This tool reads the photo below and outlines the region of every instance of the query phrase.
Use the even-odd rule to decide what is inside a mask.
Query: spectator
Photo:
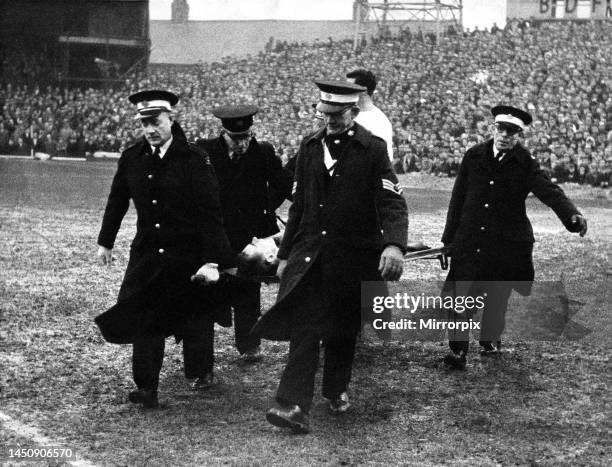
[[[568,181],[570,172],[569,166],[570,164],[568,161],[569,157],[567,155],[565,158],[559,159],[552,169],[552,177],[556,183],[563,183]]]
[[[359,103],[360,111],[355,120],[358,123],[363,126],[377,136],[383,139],[387,144],[387,151],[389,159],[393,162],[393,142],[392,144],[393,134],[392,125],[387,117],[373,102],[372,98],[378,82],[376,77],[371,71],[363,69],[358,69],[348,72],[346,76],[350,82],[366,87],[367,91],[360,96]]]
[[[41,145],[42,152],[49,155],[50,157],[54,157],[57,153],[57,144],[50,133],[47,133],[45,136]]]
[[[25,139],[21,136],[17,138],[14,151],[13,154],[20,155],[30,155],[30,149],[24,140]]]
[[[68,140],[67,146],[66,153],[68,157],[83,157],[85,154],[84,143],[82,138],[75,134],[71,134]]]

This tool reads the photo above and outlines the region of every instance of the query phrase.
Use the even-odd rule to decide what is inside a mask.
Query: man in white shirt
[[[348,73],[346,76],[349,82],[366,87],[367,91],[361,94],[358,104],[360,111],[354,121],[360,124],[373,134],[385,140],[387,144],[387,151],[389,159],[393,162],[393,147],[392,142],[393,132],[391,123],[384,113],[373,103],[372,97],[377,85],[377,80],[375,76],[371,71],[363,69],[357,69]]]

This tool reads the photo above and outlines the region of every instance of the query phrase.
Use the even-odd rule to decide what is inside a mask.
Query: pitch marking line
[[[36,427],[29,426],[16,420],[4,413],[0,411],[0,420],[4,428],[13,432],[21,437],[27,438],[37,445],[44,446],[60,446],[66,444],[43,436]],[[97,466],[83,459],[79,459],[76,461],[67,461],[68,465],[75,467],[95,467]]]

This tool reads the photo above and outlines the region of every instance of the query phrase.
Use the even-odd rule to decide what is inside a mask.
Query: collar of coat
[[[193,145],[188,143],[184,138],[174,136],[172,142],[166,152],[164,158],[170,156],[183,155],[188,153],[194,150]],[[151,147],[147,141],[143,136],[138,142],[126,149],[126,151],[135,151],[139,153],[144,153],[151,154]],[[198,152],[202,152],[199,149]]]
[[[372,137],[372,134],[362,126],[355,122],[351,128],[355,133],[351,140],[356,142],[360,144],[364,147],[367,147]],[[310,144],[314,142],[321,144],[321,142],[324,138],[326,134],[326,129],[323,127],[314,133],[306,137],[305,144]]]
[[[230,154],[229,146],[224,136],[224,132],[222,132],[217,139],[219,143],[224,149],[229,156],[229,152]],[[255,136],[251,136],[249,144],[245,153],[241,155],[241,157],[245,156],[248,153],[258,144],[256,139]]]
[[[533,163],[533,159],[535,159],[527,149],[518,142],[511,150],[506,152],[505,161],[513,158],[520,164],[525,167],[529,167]],[[475,147],[478,148],[480,147],[484,150],[478,152],[482,154],[486,160],[493,152],[493,148],[494,140],[490,139]]]

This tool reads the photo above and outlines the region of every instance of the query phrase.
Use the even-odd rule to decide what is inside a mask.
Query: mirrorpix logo
[[[398,320],[390,321],[381,318],[373,319],[372,325],[373,329],[377,330],[441,330],[458,331],[481,330],[481,322],[470,319],[463,321],[456,320],[451,321],[446,319],[442,320],[434,318],[425,318],[414,319],[402,318]]]

